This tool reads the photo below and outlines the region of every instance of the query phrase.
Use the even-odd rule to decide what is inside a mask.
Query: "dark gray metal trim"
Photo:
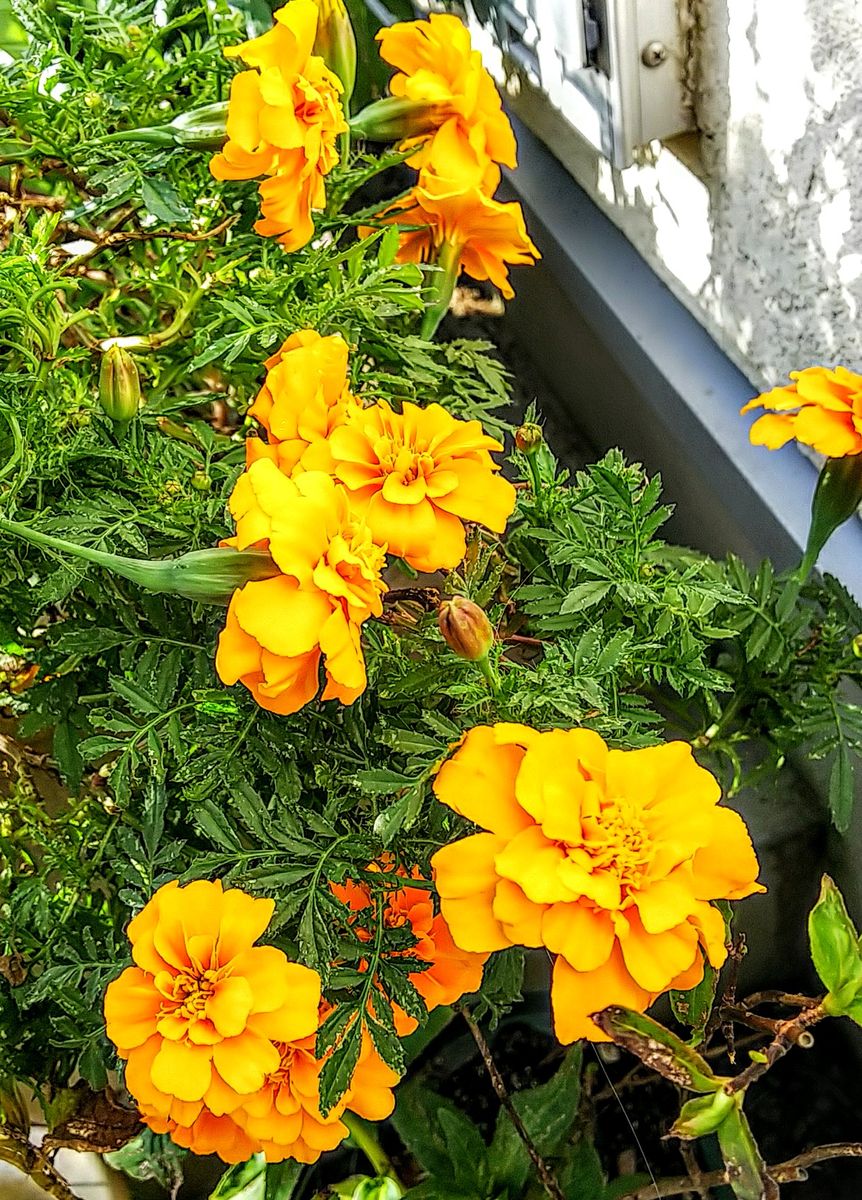
[[[562,402],[562,416],[584,431],[598,449],[617,444],[629,455],[662,472],[669,497],[676,505],[674,537],[719,555],[731,549],[752,560],[768,555],[782,568],[797,562],[805,540],[817,469],[791,445],[776,453],[749,444],[748,421],[738,410],[757,391],[619,231],[536,137],[515,119],[520,165],[506,176],[506,188],[527,208],[528,228],[544,256],[540,268],[514,271],[516,295],[507,312],[540,372]],[[862,522],[850,521],[835,534],[820,558],[820,569],[836,575],[857,598],[862,600]]]

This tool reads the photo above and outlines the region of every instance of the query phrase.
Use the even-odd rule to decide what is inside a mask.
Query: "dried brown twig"
[[[562,1190],[551,1169],[541,1156],[514,1105],[480,1027],[466,1007],[460,1005],[456,1007],[464,1019],[476,1043],[496,1096],[505,1110],[536,1169],[538,1177],[548,1196],[555,1200],[565,1200]]]
[[[844,1143],[829,1144],[814,1148],[782,1163],[767,1168],[768,1175],[778,1184],[806,1181],[808,1168],[821,1162],[840,1157],[862,1157],[862,1143]],[[683,1195],[699,1188],[713,1188],[733,1182],[727,1168],[700,1174],[696,1184],[689,1175],[659,1179],[653,1183],[619,1195],[617,1200],[663,1200],[667,1197]]]

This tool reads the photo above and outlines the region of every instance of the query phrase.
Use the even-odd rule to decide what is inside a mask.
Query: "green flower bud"
[[[423,101],[405,99],[398,97],[388,97],[369,104],[348,123],[353,136],[367,140],[389,142],[422,135],[438,127],[447,114],[442,106],[433,105]]]
[[[827,459],[820,473],[812,502],[811,521],[805,554],[797,574],[800,582],[804,582],[815,565],[820,553],[828,540],[838,527],[855,514],[862,501],[862,454]]]
[[[216,102],[179,114],[169,124],[118,131],[98,139],[97,144],[118,141],[170,146],[181,146],[188,149],[205,151],[219,149],[224,143],[226,136],[227,102]]]
[[[6,532],[36,545],[96,564],[151,591],[178,595],[201,603],[227,605],[234,591],[248,582],[275,577],[281,573],[268,552],[257,550],[237,551],[226,546],[189,552],[174,559],[150,560],[129,558],[83,546],[47,534],[23,524],[0,517],[0,532]]]
[[[318,25],[313,52],[323,58],[326,64],[340,80],[343,88],[343,101],[346,108],[353,93],[356,76],[357,54],[356,41],[351,21],[343,0],[316,0],[319,13]]]
[[[853,654],[858,658],[862,658],[862,632],[854,637],[851,644]]]
[[[137,415],[142,400],[138,369],[131,355],[121,346],[113,344],[102,355],[99,382],[99,399],[105,413],[113,423],[115,431],[120,435]]]
[[[494,631],[486,614],[480,607],[466,597],[456,595],[449,600],[441,602],[438,613],[438,623],[441,634],[449,647],[461,657],[469,661],[476,661],[486,658],[494,642]]]
[[[529,455],[534,454],[541,448],[544,439],[541,427],[535,423],[527,422],[517,429],[514,436],[516,448],[522,453]]]
[[[191,478],[191,485],[194,490],[201,492],[207,492],[211,490],[212,482],[208,474],[204,470],[199,470],[194,473]]]

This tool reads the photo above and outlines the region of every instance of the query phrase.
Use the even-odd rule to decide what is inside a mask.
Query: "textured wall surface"
[[[790,369],[820,362],[862,369],[862,144],[862,0],[697,0],[696,110],[700,135],[700,163],[663,147],[623,171],[617,171],[579,140],[561,136],[559,124],[525,93],[514,105],[564,161],[572,173],[757,386],[779,383]]]

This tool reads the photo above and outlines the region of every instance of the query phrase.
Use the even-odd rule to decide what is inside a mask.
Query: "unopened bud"
[[[227,102],[214,102],[178,115],[166,126],[171,132],[176,143],[188,149],[205,150],[219,149],[224,143],[226,136]]]
[[[852,640],[852,653],[858,658],[862,658],[862,633],[855,636]]]
[[[205,471],[200,470],[193,473],[191,480],[191,485],[194,490],[201,492],[207,492],[211,490],[212,484],[210,477]]]
[[[464,596],[455,596],[440,603],[438,614],[438,623],[442,636],[449,647],[461,657],[470,661],[476,661],[486,658],[494,642],[494,632],[488,617],[479,606]]]
[[[4,532],[38,546],[98,565],[153,592],[168,593],[206,604],[227,605],[234,591],[249,582],[272,578],[280,574],[280,570],[267,551],[253,549],[241,551],[223,547],[192,551],[172,559],[135,559],[80,545],[0,516],[0,533]]]
[[[516,448],[522,453],[529,455],[536,453],[543,444],[543,434],[540,426],[528,421],[517,429],[514,436]]]
[[[121,433],[136,416],[141,402],[141,393],[138,369],[129,351],[114,343],[103,354],[100,367],[99,388],[100,403],[105,413],[113,423],[116,432]]]
[[[319,16],[313,52],[323,58],[327,66],[339,79],[343,88],[343,98],[345,106],[349,101],[355,87],[357,56],[356,41],[351,21],[343,0],[316,0]]]
[[[227,102],[215,102],[180,114],[166,125],[120,130],[97,139],[97,144],[113,142],[128,142],[167,146],[179,146],[195,150],[215,150],[222,146],[226,138]]]
[[[389,142],[419,136],[438,128],[449,112],[444,106],[430,104],[426,101],[405,99],[400,97],[388,97],[369,104],[348,122],[353,136],[367,140]]]

